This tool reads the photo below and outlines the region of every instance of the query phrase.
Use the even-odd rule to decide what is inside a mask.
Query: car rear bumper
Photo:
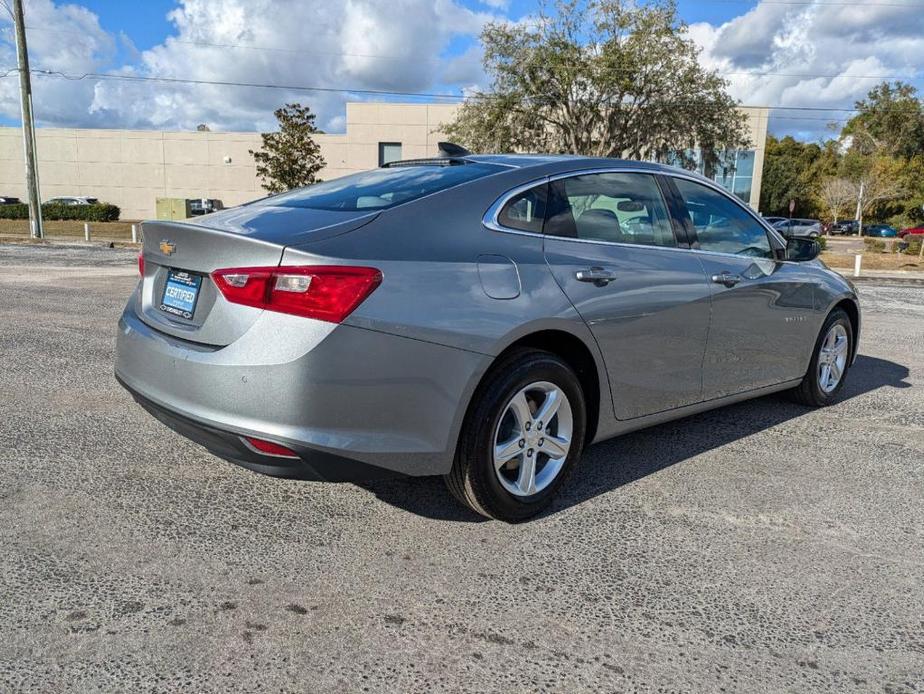
[[[202,446],[215,456],[262,474],[306,480],[333,482],[348,482],[399,477],[402,473],[363,463],[341,456],[300,446],[293,446],[292,450],[299,454],[299,459],[263,455],[253,450],[244,443],[240,435],[213,427],[183,416],[151,401],[130,387],[116,374],[116,379],[133,397],[138,404],[163,424],[186,438]]]
[[[131,300],[118,323],[115,376],[142,406],[168,426],[225,459],[271,474],[330,480],[357,480],[383,476],[383,471],[416,476],[447,473],[451,467],[463,412],[479,377],[490,362],[489,356],[345,324],[314,330],[299,317],[268,314],[257,321],[241,339],[225,347],[210,347],[171,337],[152,328],[140,319]],[[263,455],[248,448],[239,437],[250,436],[278,443],[300,454],[300,461]]]

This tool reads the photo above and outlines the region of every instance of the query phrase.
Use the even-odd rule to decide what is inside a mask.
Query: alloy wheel
[[[823,393],[830,393],[836,389],[842,378],[847,363],[849,340],[845,327],[839,323],[835,323],[828,332],[820,347],[818,362],[818,384]]]
[[[571,446],[573,431],[573,419],[571,406],[563,390],[551,382],[539,381],[522,388],[509,400],[499,421],[494,436],[493,462],[497,479],[508,492],[519,497],[531,496],[544,490],[554,481],[563,468]]]

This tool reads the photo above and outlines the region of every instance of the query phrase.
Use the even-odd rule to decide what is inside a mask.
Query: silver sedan
[[[855,357],[860,326],[859,304],[852,286],[817,260],[818,245],[809,239],[785,239],[736,198],[705,178],[674,168],[647,163],[563,156],[477,156],[459,155],[406,162],[300,189],[186,222],[146,222],[139,283],[119,322],[116,376],[142,406],[170,427],[225,459],[264,473],[328,481],[349,481],[395,475],[444,475],[451,493],[480,514],[509,521],[525,520],[548,505],[589,444],[636,429],[784,389],[805,405],[822,406],[836,400]]]

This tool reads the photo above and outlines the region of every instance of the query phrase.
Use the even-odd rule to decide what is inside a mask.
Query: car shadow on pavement
[[[551,515],[708,451],[770,428],[808,413],[811,409],[790,401],[781,393],[724,407],[628,434],[593,445],[586,449],[578,467],[551,507],[538,517]],[[375,494],[379,500],[427,518],[460,522],[482,522],[486,519],[463,507],[454,500],[439,477],[425,477],[361,483],[361,487]],[[852,369],[841,396],[841,402],[883,387],[908,388],[908,367],[894,362],[861,355]]]

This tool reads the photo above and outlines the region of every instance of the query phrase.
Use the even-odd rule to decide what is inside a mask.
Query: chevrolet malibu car
[[[351,481],[393,475],[443,475],[453,495],[479,513],[512,522],[531,517],[550,503],[570,472],[579,475],[582,450],[592,442],[761,395],[788,390],[803,404],[822,407],[837,399],[856,355],[860,323],[859,300],[849,283],[817,261],[818,243],[807,239],[786,240],[733,196],[699,175],[656,164],[569,156],[459,155],[397,164],[303,188],[194,220],[145,222],[141,278],[119,321],[115,375],[142,406],[167,425],[220,457],[262,473],[331,481]]]

